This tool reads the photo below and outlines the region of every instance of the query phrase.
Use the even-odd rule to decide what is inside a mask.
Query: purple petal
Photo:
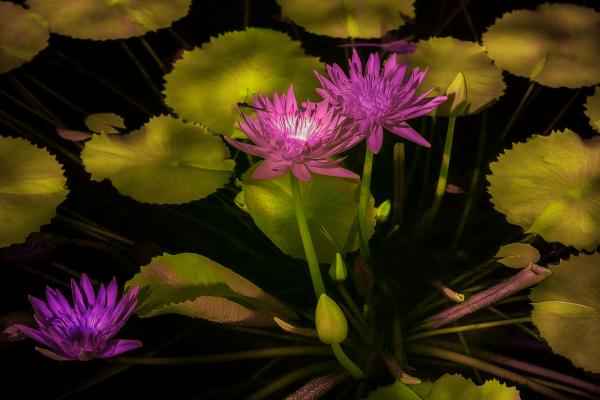
[[[15,327],[22,333],[28,337],[39,343],[47,345],[52,347],[44,333],[36,329],[20,324],[15,324]]]
[[[269,160],[263,160],[257,164],[256,168],[252,175],[252,179],[262,180],[275,178],[281,176],[285,174],[289,168],[289,163],[281,162],[276,162]]]
[[[89,305],[93,305],[95,302],[95,295],[93,287],[90,280],[86,274],[82,274],[81,277],[80,282],[80,286],[84,293],[87,301],[88,306]]]
[[[107,290],[106,299],[106,305],[111,308],[115,305],[117,300],[118,290],[116,279],[116,277],[113,277],[113,278],[108,286]]]
[[[75,309],[81,312],[85,310],[87,305],[85,301],[81,291],[79,287],[74,279],[71,279],[71,291]]]
[[[42,348],[36,346],[35,349],[37,351],[43,355],[54,360],[59,361],[68,361],[73,360],[72,358],[68,358],[66,355],[57,353],[48,349]]]
[[[241,151],[260,157],[266,157],[268,153],[262,148],[258,146],[239,142],[224,136],[224,140],[231,145]]]
[[[285,113],[288,114],[293,114],[297,112],[298,110],[297,100],[296,100],[294,92],[293,84],[290,84],[285,98],[286,102]]]
[[[408,140],[416,143],[425,147],[431,147],[430,143],[428,142],[419,134],[406,123],[401,124],[396,126],[385,127],[393,133]]]
[[[359,175],[355,173],[344,168],[338,166],[326,167],[321,167],[309,164],[308,167],[310,171],[316,174],[323,175],[339,177],[343,178],[358,179]]]
[[[143,345],[141,341],[135,340],[119,339],[111,341],[103,351],[97,355],[99,359],[100,358],[109,358],[119,354],[139,348]]]
[[[44,320],[51,319],[54,315],[54,314],[47,305],[44,301],[33,296],[29,296],[29,300],[34,310],[35,314]]]
[[[381,125],[377,124],[373,124],[370,128],[369,133],[367,137],[367,144],[369,148],[373,153],[377,154],[381,149],[383,141],[383,129]]]
[[[47,287],[46,290],[46,295],[47,301],[49,308],[55,312],[55,313],[70,314],[74,311],[73,310],[67,299],[65,297],[60,291]]]
[[[293,163],[291,167],[291,170],[294,175],[295,176],[302,181],[306,181],[304,182],[310,181],[311,177],[310,171],[306,165],[302,163]]]
[[[384,64],[384,76],[388,76],[392,74],[397,67],[397,55],[394,53],[388,58]]]
[[[368,74],[374,77],[379,77],[380,71],[380,62],[379,55],[376,53],[371,53],[369,56],[366,67],[367,74]]]

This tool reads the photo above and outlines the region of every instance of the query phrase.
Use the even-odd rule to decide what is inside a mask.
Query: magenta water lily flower
[[[135,309],[137,302],[138,287],[133,288],[125,293],[117,302],[118,289],[115,277],[106,288],[103,284],[96,295],[89,278],[83,273],[79,285],[71,279],[71,287],[73,299],[73,307],[59,290],[46,287],[46,302],[32,296],[29,297],[35,313],[34,317],[38,325],[38,330],[24,325],[17,325],[18,329],[24,334],[48,348],[35,347],[39,352],[48,357],[59,361],[74,360],[86,361],[95,358],[108,358],[141,347],[142,343],[138,340],[112,339],[124,325]]]
[[[311,180],[311,173],[348,178],[358,178],[358,175],[338,165],[344,158],[333,159],[333,156],[346,150],[365,138],[349,125],[344,117],[340,115],[326,102],[317,103],[307,102],[299,107],[295,97],[292,84],[286,94],[274,94],[272,102],[267,96],[261,95],[255,97],[253,104],[257,115],[256,120],[242,113],[243,120],[239,122],[239,127],[254,144],[243,143],[224,137],[230,144],[240,150],[264,159],[257,166],[252,176],[255,179],[268,179],[280,176],[289,171],[300,180],[305,181]]]
[[[349,63],[349,77],[336,63],[332,66],[327,65],[328,79],[317,72],[315,73],[322,86],[316,91],[339,112],[348,119],[352,119],[362,133],[366,135],[369,149],[376,154],[380,151],[383,140],[383,127],[397,135],[421,145],[429,147],[430,145],[424,138],[408,125],[407,120],[427,114],[447,99],[445,96],[428,97],[431,89],[417,97],[416,93],[427,72],[415,68],[409,76],[406,75],[407,65],[397,65],[397,54],[391,54],[381,71],[379,55],[375,53],[370,54],[363,74],[362,63],[355,49]]]

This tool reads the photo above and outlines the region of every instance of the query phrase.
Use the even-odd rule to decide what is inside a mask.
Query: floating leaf
[[[596,253],[591,255],[572,256],[568,261],[563,261],[557,266],[549,266],[553,273],[552,277],[533,289],[530,295],[534,309],[532,314],[533,322],[540,331],[541,336],[548,342],[554,352],[569,358],[575,365],[595,373],[600,373],[600,343],[595,335],[600,331],[600,288],[598,284],[600,280],[600,254]]]
[[[118,191],[139,201],[154,203],[181,203],[206,197],[228,182],[235,164],[229,157],[229,151],[220,138],[212,135],[199,126],[186,123],[168,116],[154,117],[140,129],[126,135],[95,135],[86,145],[82,153],[82,159],[87,169],[95,180],[109,179]]]
[[[88,116],[85,121],[85,125],[93,132],[100,133],[116,134],[120,132],[116,128],[125,129],[124,119],[118,115],[111,113],[96,113]]]
[[[240,117],[238,102],[252,103],[252,95],[259,93],[270,95],[274,92],[285,92],[292,82],[297,98],[301,101],[308,99],[319,100],[314,89],[316,84],[313,71],[323,67],[316,57],[306,56],[299,42],[291,40],[286,34],[266,29],[251,28],[244,31],[229,32],[212,40],[201,48],[185,52],[182,59],[177,61],[172,72],[165,77],[166,82],[164,92],[167,104],[182,118],[204,124],[213,132],[230,136],[234,135],[234,128]],[[235,129],[237,136],[243,135],[240,130]]]
[[[571,4],[542,4],[535,11],[519,10],[505,14],[492,25],[482,37],[483,43],[488,53],[497,65],[518,76],[530,78],[543,85],[551,87],[565,87],[574,88],[593,85],[600,82],[600,40],[600,14],[593,9]]]
[[[416,49],[414,53],[399,56],[402,61],[407,62],[414,67],[428,68],[428,74],[420,87],[433,89],[432,95],[443,95],[448,87],[455,79],[458,73],[463,73],[466,83],[467,97],[469,105],[465,112],[467,114],[477,113],[502,96],[506,87],[502,77],[502,71],[492,63],[491,59],[486,55],[484,47],[474,42],[464,41],[449,37],[420,40],[416,45]],[[453,102],[449,100],[437,108],[436,115],[448,116]]]
[[[301,1],[293,0],[277,0],[282,9],[282,15],[286,16],[309,31],[321,35],[336,37],[351,37],[372,38],[381,37],[390,30],[396,29],[406,23],[403,16],[414,17],[415,13],[413,4],[415,0],[401,0],[393,2],[385,0],[305,0]]]
[[[47,23],[37,14],[20,6],[10,2],[0,1],[0,73],[4,73],[18,67],[34,58],[40,51],[47,47],[49,37],[49,33]]]
[[[190,253],[183,253],[175,255],[167,254],[153,258],[150,264],[141,268],[140,272],[127,282],[126,287],[140,286],[140,292],[136,313],[143,317],[147,317],[170,313],[174,313],[196,318],[206,319],[214,322],[247,325],[276,326],[273,317],[277,316],[294,318],[294,313],[276,299],[240,275],[201,255]]]
[[[471,400],[519,400],[520,396],[518,390],[513,387],[509,387],[495,380],[489,380],[480,386],[475,385],[470,379],[466,379],[459,375],[453,375],[445,374],[433,383],[429,382],[408,386],[400,382],[397,382],[390,386],[379,388],[368,395],[367,400],[454,400],[458,399]]]
[[[330,263],[338,251],[349,252],[358,249],[357,222],[358,202],[360,186],[357,181],[319,175],[314,175],[309,182],[300,182],[302,195],[311,234],[319,263]],[[305,254],[297,224],[294,203],[292,198],[289,173],[278,178],[267,180],[253,180],[249,178],[252,169],[245,174],[243,182],[244,197],[248,210],[258,227],[285,253],[293,257],[305,260]],[[376,209],[371,198],[369,218],[369,237],[374,231]],[[320,227],[324,228],[335,243],[335,245],[325,236]]]
[[[90,132],[80,131],[76,130],[72,130],[60,128],[56,128],[57,134],[62,138],[69,141],[76,142],[81,142],[89,139],[94,135]]]
[[[110,39],[120,39],[143,35],[148,32],[168,27],[175,21],[187,15],[192,0],[148,0],[140,1],[118,0],[72,0],[68,1],[60,0],[26,0],[32,10],[40,14],[47,20],[51,31],[56,33],[81,39],[105,40]]]
[[[67,192],[65,188],[66,180],[60,165],[48,152],[35,146],[24,139],[16,138],[0,137],[0,216],[2,224],[0,231],[0,247],[24,241],[29,233],[38,230],[40,226],[49,223],[56,213],[56,207],[66,198]]]
[[[586,110],[585,111],[585,115],[590,119],[590,125],[598,132],[600,132],[600,92],[599,87],[595,87],[594,94],[588,97],[585,106]]]
[[[489,164],[492,174],[487,177],[491,185],[488,190],[492,197],[495,208],[506,215],[508,222],[521,226],[528,232],[541,234],[545,240],[552,242],[556,241],[579,248],[594,249],[600,242],[600,163],[600,141],[594,140],[585,142],[575,133],[567,129],[563,132],[554,132],[549,136],[535,135],[525,143],[515,143],[512,149],[499,156],[498,161]]]
[[[515,268],[524,268],[530,263],[536,263],[540,258],[540,253],[536,248],[526,243],[512,243],[501,247],[494,256],[500,258],[498,262],[508,267]]]

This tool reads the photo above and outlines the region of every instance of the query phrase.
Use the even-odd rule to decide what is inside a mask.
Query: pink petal
[[[297,102],[294,92],[293,84],[290,84],[286,96],[286,106],[285,110],[286,114],[292,114],[296,113],[298,109]]]
[[[370,129],[369,133],[367,137],[367,144],[369,148],[373,153],[377,154],[381,150],[383,139],[383,129],[381,125],[377,124],[373,124]]]
[[[310,181],[311,177],[310,172],[308,168],[305,164],[301,163],[295,163],[291,165],[291,170],[294,175],[295,176],[302,181],[306,181],[304,182]]]
[[[408,140],[416,143],[425,147],[431,147],[430,143],[428,142],[419,134],[406,123],[403,123],[398,126],[394,126],[386,127],[388,129],[393,133]]]
[[[263,149],[261,147],[236,141],[227,137],[223,137],[225,141],[226,141],[231,145],[239,150],[256,156],[263,157],[267,156],[267,152]]]
[[[326,167],[322,167],[311,165],[309,163],[308,167],[310,171],[316,174],[323,175],[339,177],[343,178],[358,179],[359,175],[351,171],[344,168],[338,166]]]
[[[259,180],[276,178],[285,174],[289,168],[289,164],[287,165],[282,162],[274,162],[270,160],[263,160],[257,164],[256,168],[252,175],[252,179],[256,179]]]

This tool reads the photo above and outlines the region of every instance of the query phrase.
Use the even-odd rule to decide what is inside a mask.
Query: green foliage
[[[262,326],[276,326],[273,316],[294,317],[294,313],[272,296],[238,274],[203,256],[191,253],[183,253],[174,255],[167,254],[153,258],[150,264],[141,268],[140,272],[127,282],[126,287],[139,286],[141,290],[136,314],[147,317],[171,313],[179,314],[194,318],[200,318],[219,323]]]
[[[95,0],[71,0],[67,2],[63,0],[27,0],[28,6],[47,20],[51,31],[56,33],[81,39],[105,40],[110,39],[120,39],[143,35],[148,32],[168,27],[175,21],[186,16],[192,0],[146,0],[142,1],[114,0],[99,1]]]
[[[574,88],[593,85],[600,82],[600,70],[597,66],[600,62],[600,14],[593,9],[571,4],[542,4],[535,11],[520,10],[507,13],[497,20],[482,37],[483,44],[496,64],[517,76],[527,77],[545,86]]]
[[[270,95],[274,92],[284,93],[292,82],[298,101],[319,100],[314,89],[317,83],[312,71],[323,67],[316,57],[306,56],[299,42],[291,40],[286,34],[266,29],[250,28],[244,31],[230,32],[215,38],[201,48],[185,52],[182,58],[177,61],[172,72],[167,75],[164,92],[167,104],[182,118],[206,125],[212,132],[232,136],[245,137],[236,127],[240,114],[238,103],[243,102],[251,103],[253,95],[260,93]]]
[[[115,128],[126,129],[123,118],[118,115],[111,113],[96,113],[88,116],[85,121],[85,125],[93,132],[100,133],[116,134],[120,132]]]
[[[0,219],[2,226],[0,233],[0,247],[24,241],[30,232],[38,230],[40,226],[49,223],[56,213],[56,207],[65,200],[67,193],[65,187],[66,181],[60,164],[46,151],[37,147],[24,139],[0,137]]]
[[[0,74],[11,70],[18,67],[34,58],[34,56],[46,47],[48,43],[49,35],[47,23],[39,15],[11,2],[4,1],[0,1]]]
[[[525,243],[513,243],[502,246],[494,256],[500,258],[498,262],[508,267],[515,268],[524,268],[530,263],[536,263],[540,258],[540,252],[534,247]]]
[[[357,225],[358,201],[360,186],[357,181],[314,174],[309,182],[300,182],[305,211],[307,216],[311,235],[319,262],[327,263],[334,259],[337,252],[346,253],[358,249],[358,232]],[[246,205],[257,226],[285,253],[299,259],[306,259],[297,223],[291,189],[289,173],[276,179],[264,180],[254,180],[250,178],[252,169],[245,174],[243,181],[244,196]],[[371,199],[369,217],[369,236],[374,233],[375,215],[376,211],[373,199]],[[326,229],[326,236],[322,228]]]
[[[530,298],[533,302],[534,309],[532,315],[534,324],[538,327],[541,335],[548,343],[555,352],[569,358],[575,365],[595,373],[600,373],[600,343],[597,339],[597,334],[600,330],[600,288],[598,284],[600,280],[600,254],[596,253],[591,255],[574,256],[556,266],[549,266],[554,274],[531,291]]]
[[[389,30],[396,29],[406,23],[402,16],[415,17],[413,0],[403,0],[392,2],[385,0],[305,0],[301,1],[293,0],[277,0],[282,9],[282,14],[309,31],[317,34],[343,38],[349,37],[372,38],[381,37]]]
[[[600,132],[600,91],[598,86],[594,90],[594,95],[588,96],[585,105],[585,115],[589,118],[591,126],[598,132]]]
[[[153,203],[182,203],[206,197],[228,182],[235,164],[229,157],[229,151],[220,138],[212,135],[198,125],[184,123],[180,120],[167,116],[153,118],[140,129],[126,135],[112,135],[107,134],[95,135],[85,146],[82,156],[85,166],[95,180],[109,179],[121,194],[128,195],[139,201]]]
[[[491,174],[487,178],[490,183],[488,190],[496,209],[506,215],[508,222],[521,226],[528,232],[540,234],[544,239],[551,242],[556,241],[579,248],[594,249],[600,242],[600,153],[600,141],[594,140],[585,142],[575,133],[567,129],[563,132],[554,132],[548,137],[535,135],[525,143],[515,143],[511,149],[500,155],[497,161],[490,164]]]

